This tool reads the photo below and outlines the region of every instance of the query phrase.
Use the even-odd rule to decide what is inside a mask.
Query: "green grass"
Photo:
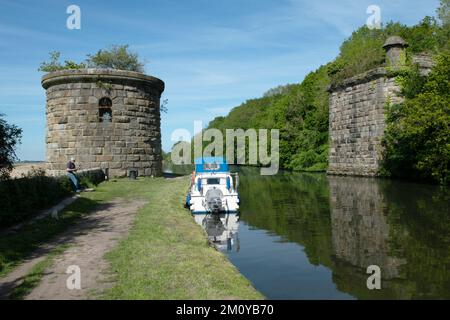
[[[51,241],[101,204],[116,198],[121,198],[127,201],[138,199],[148,200],[149,204],[139,211],[127,238],[122,240],[116,248],[107,255],[112,270],[114,286],[102,294],[102,298],[109,299],[259,299],[263,298],[227,259],[224,255],[208,245],[206,235],[200,226],[195,223],[188,210],[183,208],[184,197],[189,183],[188,178],[167,179],[159,178],[144,178],[134,181],[119,179],[100,184],[94,193],[85,193],[62,213],[58,221],[49,217],[25,226],[15,234],[0,238],[0,277],[5,275],[28,257],[41,245]],[[25,278],[23,283],[12,292],[12,297],[17,299],[26,296],[39,282],[44,272],[53,262],[54,257],[65,249],[65,246],[58,246],[47,254],[46,259],[35,265]]]
[[[116,186],[116,182],[110,182],[99,185],[95,192],[89,193],[82,193],[81,197],[67,207],[57,220],[54,219],[50,216],[25,225],[16,233],[0,237],[0,277],[6,276],[15,267],[21,263],[43,244],[50,242],[58,235],[65,231],[76,223],[84,216],[90,213],[99,205],[117,197],[128,198],[145,194],[139,190],[133,190],[133,193],[127,194],[122,191],[121,188]],[[136,186],[133,181],[122,180],[120,184],[125,185]]]
[[[227,259],[224,255],[208,245],[206,235],[200,226],[196,224],[189,211],[183,208],[184,195],[189,183],[188,178],[166,179],[159,178],[150,180],[142,180],[132,184],[120,181],[111,191],[118,188],[126,194],[134,194],[140,197],[144,196],[149,202],[147,206],[140,210],[128,237],[121,242],[107,257],[115,274],[115,285],[104,294],[104,298],[111,299],[257,299],[263,298]]]
[[[16,300],[22,299],[28,295],[40,282],[43,276],[46,269],[52,266],[55,257],[64,252],[68,247],[68,245],[61,245],[56,247],[46,256],[44,260],[36,264],[24,278],[21,284],[14,288],[8,298]]]

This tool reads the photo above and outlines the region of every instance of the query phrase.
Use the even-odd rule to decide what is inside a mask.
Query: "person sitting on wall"
[[[74,159],[73,156],[67,164],[67,170],[66,168],[67,174],[68,176],[71,181],[75,192],[78,192],[76,193],[81,192],[78,178],[75,173],[76,173],[78,169],[76,167],[75,162],[75,158]]]

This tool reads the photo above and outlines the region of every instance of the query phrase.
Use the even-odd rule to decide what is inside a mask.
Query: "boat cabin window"
[[[210,185],[216,185],[220,184],[220,179],[218,178],[211,178],[207,179],[207,184]]]
[[[206,163],[203,165],[203,169],[206,171],[218,170],[220,167],[220,165],[216,163]]]

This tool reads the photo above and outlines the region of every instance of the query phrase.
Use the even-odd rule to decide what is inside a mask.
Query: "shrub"
[[[33,176],[30,175],[22,178],[8,180],[0,182],[0,201],[2,210],[0,216],[0,227],[5,227],[22,221],[29,217],[38,210],[43,209],[54,204],[59,200],[69,195],[72,191],[68,177],[53,178],[38,174]]]
[[[107,49],[99,50],[96,54],[92,55],[88,55],[87,63],[89,67],[102,68],[107,68],[140,72],[144,72],[144,63],[140,61],[138,55],[135,53],[128,51],[128,45],[115,45]]]
[[[60,52],[56,51],[50,52],[50,60],[47,62],[42,62],[38,70],[44,72],[51,72],[70,69],[81,69],[89,67],[92,68],[103,68],[121,70],[134,71],[143,73],[145,63],[140,60],[138,54],[128,50],[128,45],[114,45],[107,49],[102,49],[93,55],[88,54],[85,62],[77,63],[71,60],[65,60],[63,65],[60,61]]]
[[[75,62],[70,60],[66,60],[63,65],[59,60],[60,60],[60,52],[54,51],[50,53],[50,61],[48,62],[42,62],[38,70],[38,71],[47,72],[52,72],[61,70],[72,69],[81,69],[86,67],[87,66],[83,63],[79,63],[79,64]]]
[[[0,228],[7,227],[23,221],[33,216],[38,211],[52,206],[65,197],[69,196],[73,191],[70,180],[67,176],[55,177],[50,177],[45,175],[45,171],[41,169],[35,169],[20,178],[0,181]],[[83,183],[90,185],[96,185],[104,180],[104,174],[100,169],[83,172],[79,175]]]
[[[100,169],[95,169],[97,170],[90,170],[81,172],[77,174],[78,177],[83,188],[84,187],[89,187],[96,186],[100,183],[104,181],[105,177],[105,176],[104,172]]]

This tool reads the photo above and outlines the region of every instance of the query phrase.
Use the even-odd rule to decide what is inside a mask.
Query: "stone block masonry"
[[[382,140],[385,129],[385,109],[388,104],[397,104],[402,102],[401,89],[395,79],[396,72],[406,65],[406,54],[405,49],[408,45],[403,39],[397,36],[392,36],[387,39],[383,47],[386,51],[386,67],[377,68],[330,86],[329,119],[329,132],[330,140],[328,173],[339,175],[374,176],[379,175],[382,160]],[[418,64],[421,75],[426,75],[430,72],[434,62],[427,54],[420,54],[412,57],[412,62]]]
[[[386,103],[401,103],[400,88],[395,81],[395,78],[389,77],[386,68],[378,68],[349,79],[337,86],[330,88],[330,102],[329,119],[330,135],[329,166],[328,173],[333,174],[371,176],[377,176],[382,158],[381,153],[381,141],[385,128],[385,111]]]
[[[75,157],[77,165],[83,169],[96,168],[109,169],[109,176],[125,176],[130,169],[137,170],[140,176],[159,176],[162,172],[160,98],[164,88],[164,82],[156,78],[135,72],[104,69],[82,69],[78,70],[66,70],[49,73],[42,78],[42,85],[46,90],[47,101],[46,110],[47,125],[46,130],[46,166],[49,174],[58,175],[65,172],[66,164],[71,157]]]

